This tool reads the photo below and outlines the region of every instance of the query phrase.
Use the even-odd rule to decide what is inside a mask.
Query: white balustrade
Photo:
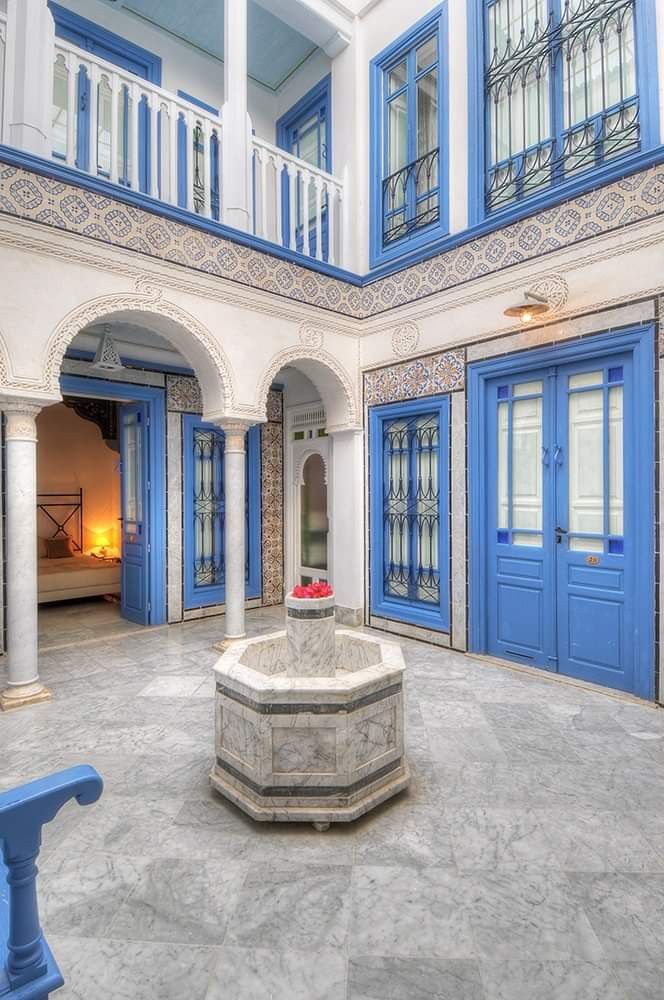
[[[52,149],[54,158],[63,160],[70,166],[212,219],[219,219],[220,178],[219,173],[220,118],[61,39],[56,39],[55,48],[52,125]]]
[[[307,256],[339,266],[344,266],[344,235],[343,231],[344,185],[338,178],[276,147],[255,135],[252,139],[253,151],[254,214],[253,231],[257,236]]]
[[[221,165],[222,119],[175,95],[61,39],[55,39],[52,116],[52,155],[71,167],[215,220],[220,220],[223,195]],[[254,135],[250,163],[253,173],[253,233],[309,258],[342,266],[345,259],[344,182]],[[3,25],[0,11],[0,39]]]

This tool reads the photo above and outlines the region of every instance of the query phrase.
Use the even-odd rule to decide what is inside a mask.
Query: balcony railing
[[[435,148],[387,177],[383,182],[383,245],[392,243],[423,227],[439,221],[440,215],[439,178],[439,149]]]
[[[221,121],[186,100],[88,53],[58,38],[55,44],[52,156],[63,160],[70,166],[199,214],[211,219],[219,216],[219,150],[221,139]]]
[[[344,183],[327,172],[276,147],[263,139],[253,136],[253,176],[254,232],[263,238],[305,255],[334,265],[343,261],[344,213]]]
[[[76,169],[216,221],[223,221],[224,181],[221,170],[222,118],[59,38],[55,42],[52,121],[52,156]],[[343,197],[344,182],[254,135],[250,153],[252,230],[258,236],[311,259],[344,265]]]

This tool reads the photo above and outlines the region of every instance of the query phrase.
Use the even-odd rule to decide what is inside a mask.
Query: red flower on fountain
[[[297,585],[293,588],[292,597],[303,599],[312,598],[323,598],[333,596],[333,591],[330,585],[323,581],[317,581],[307,585]]]

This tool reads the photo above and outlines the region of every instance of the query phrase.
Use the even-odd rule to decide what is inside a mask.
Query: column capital
[[[0,408],[6,415],[6,440],[22,440],[37,441],[36,418],[43,406],[30,398],[12,397],[0,397]]]
[[[241,420],[234,418],[224,418],[216,422],[224,432],[225,438],[225,442],[224,447],[226,452],[244,452],[246,449],[246,433],[253,425],[253,421]]]

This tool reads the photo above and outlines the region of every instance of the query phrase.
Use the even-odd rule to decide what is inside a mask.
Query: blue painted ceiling
[[[248,7],[248,70],[249,76],[273,90],[277,89],[285,80],[316,48],[315,44],[261,6],[249,0]],[[216,57],[222,59],[224,49],[223,0],[151,0],[120,0],[120,5]]]

